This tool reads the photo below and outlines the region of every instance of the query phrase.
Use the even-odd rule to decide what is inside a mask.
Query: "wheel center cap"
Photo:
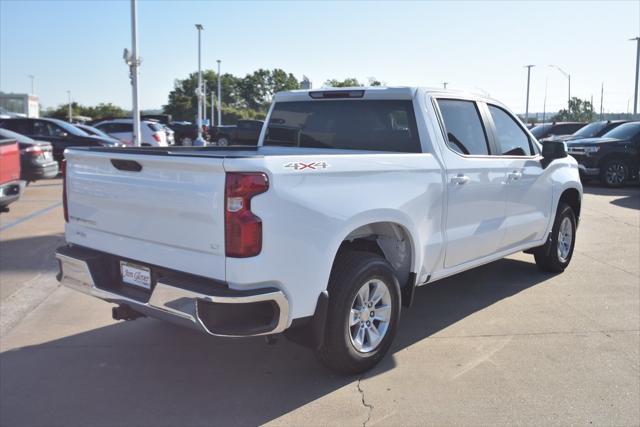
[[[365,309],[361,311],[360,315],[360,319],[363,321],[368,321],[370,317],[370,313],[368,309]]]

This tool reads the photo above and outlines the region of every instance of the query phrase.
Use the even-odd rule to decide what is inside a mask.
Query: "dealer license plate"
[[[151,273],[149,268],[128,262],[120,261],[121,274],[123,282],[127,284],[132,285],[146,289],[150,291],[151,285]]]

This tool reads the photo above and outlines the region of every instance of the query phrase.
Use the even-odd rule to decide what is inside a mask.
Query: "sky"
[[[536,64],[531,73],[530,111],[555,111],[566,106],[568,79],[549,64],[555,64],[571,75],[571,95],[590,100],[592,95],[597,112],[600,108],[600,91],[604,83],[604,112],[625,112],[633,107],[636,44],[628,39],[640,35],[640,0],[576,2],[521,1],[505,2],[420,2],[236,1],[230,2],[198,1],[140,0],[138,6],[139,51],[143,61],[140,70],[141,108],[156,109],[166,103],[175,79],[181,79],[197,69],[197,23],[204,25],[202,44],[203,68],[216,68],[216,59],[222,60],[222,71],[242,76],[259,68],[281,68],[301,79],[306,74],[317,88],[327,79],[354,77],[365,83],[372,76],[390,86],[441,86],[446,80],[449,88],[488,94],[519,112],[525,111],[526,85],[526,64]],[[130,0],[60,1],[0,0],[0,92],[29,93],[31,75],[35,75],[35,92],[45,108],[67,103],[67,90],[71,91],[73,100],[86,105],[108,102],[131,109],[131,90],[127,68],[122,59],[123,48],[131,46]]]

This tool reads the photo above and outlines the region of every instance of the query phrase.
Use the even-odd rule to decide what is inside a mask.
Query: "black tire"
[[[600,169],[600,182],[604,185],[611,188],[621,187],[623,185],[629,180],[629,167],[623,159],[614,158],[605,161]]]
[[[225,147],[230,145],[231,143],[231,139],[224,135],[220,137],[219,137],[217,141],[217,145],[220,146]]]
[[[343,374],[356,374],[369,370],[381,360],[388,350],[396,334],[399,320],[401,305],[399,284],[392,267],[385,259],[373,253],[354,251],[344,252],[337,260],[331,274],[329,284],[329,301],[327,311],[327,320],[323,343],[316,353],[320,361],[331,370]],[[375,348],[367,352],[361,352],[356,349],[350,336],[351,330],[348,325],[352,304],[362,286],[372,280],[380,280],[386,287],[389,292],[391,309],[389,324],[381,341]]]
[[[563,272],[570,263],[575,245],[576,235],[576,219],[575,214],[570,206],[564,203],[560,203],[558,207],[551,234],[546,244],[538,248],[534,251],[534,255],[537,266],[543,271],[557,273]],[[558,244],[560,228],[566,217],[571,225],[572,237],[568,254],[566,257],[562,258],[559,253]]]

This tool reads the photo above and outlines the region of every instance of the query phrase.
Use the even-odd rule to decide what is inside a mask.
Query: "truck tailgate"
[[[141,154],[79,150],[69,150],[66,154],[67,163],[66,182],[69,218],[66,228],[66,237],[69,242],[127,258],[221,280],[225,279],[224,208],[225,173],[223,167],[223,158],[209,157],[204,158]]]

